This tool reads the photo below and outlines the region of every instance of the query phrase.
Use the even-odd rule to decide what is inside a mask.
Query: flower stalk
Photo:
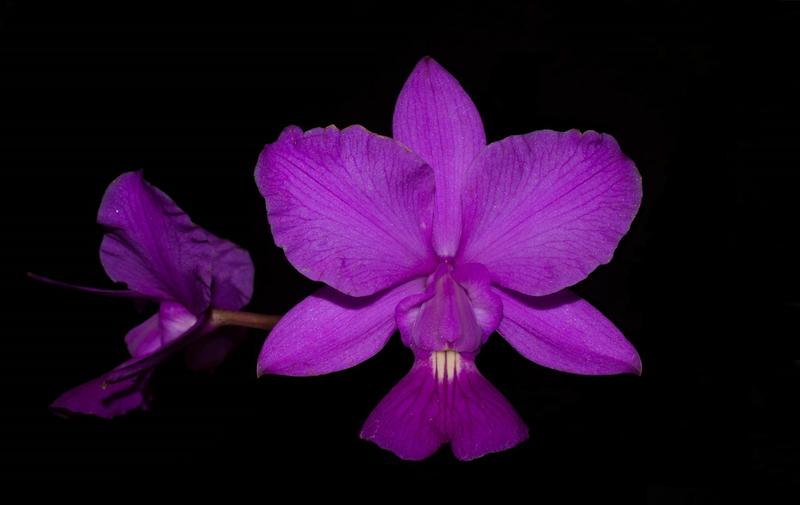
[[[213,327],[231,326],[235,326],[266,330],[272,329],[280,319],[279,315],[253,313],[253,312],[212,309],[210,323]]]

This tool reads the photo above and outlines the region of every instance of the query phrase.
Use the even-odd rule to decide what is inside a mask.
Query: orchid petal
[[[209,242],[214,251],[214,256],[212,264],[212,304],[214,308],[226,310],[238,310],[248,304],[252,296],[254,277],[254,268],[252,260],[248,251],[231,242],[216,237],[208,233]]]
[[[598,266],[609,261],[621,237],[627,232],[641,201],[641,179],[633,163],[621,151],[611,136],[590,131],[583,134],[574,130],[567,132],[539,131],[520,136],[514,136],[492,144],[478,157],[466,175],[463,195],[464,223],[460,261],[482,263],[489,269],[496,284],[530,295],[545,295],[558,291],[583,279]]]
[[[340,131],[334,127],[311,130],[305,133],[295,127],[288,127],[274,144],[266,146],[260,157],[256,171],[257,184],[267,203],[268,215],[275,243],[284,249],[288,259],[301,273],[314,280],[322,281],[339,291],[352,296],[370,295],[430,271],[434,258],[430,245],[431,207],[433,196],[433,174],[423,161],[392,140],[369,132],[362,127],[354,126]]]
[[[149,402],[149,395],[147,388],[151,372],[147,371],[142,374],[127,379],[114,384],[104,384],[103,377],[97,378],[67,391],[60,396],[51,404],[51,408],[63,414],[80,414],[93,415],[103,418],[111,418],[138,409],[146,409]]]
[[[463,173],[486,145],[485,134],[480,116],[472,101],[455,78],[429,56],[418,63],[405,84],[397,100],[393,121],[393,137],[423,158],[434,169],[436,190],[433,229],[433,245],[439,256],[452,257],[457,251],[461,230],[461,200]]]
[[[449,441],[455,456],[461,460],[471,460],[493,452],[506,450],[529,438],[527,427],[503,395],[480,374],[472,361],[452,351],[432,353],[426,360],[418,358],[409,374],[401,380],[379,404],[370,415],[361,431],[361,438],[370,441],[406,460],[421,460],[431,455],[444,443]]]
[[[171,302],[162,302],[157,313],[129,331],[125,338],[126,344],[131,355],[135,358],[140,358],[151,354],[163,346],[179,338],[197,322],[197,318],[193,314],[177,303]]]
[[[478,371],[473,362],[465,359],[461,372],[453,383],[451,415],[446,417],[453,452],[458,460],[471,460],[490,453],[503,451],[514,447],[528,438],[528,430],[526,425],[506,398]]]
[[[165,342],[152,353],[137,356],[104,375],[103,380],[108,384],[117,383],[151,369],[163,362],[207,334],[207,315],[202,314],[193,325],[178,335],[168,337],[169,341]],[[167,323],[166,331],[174,331],[178,325],[182,325],[183,321],[178,320]],[[161,312],[159,312],[159,332],[165,331],[161,317]]]
[[[439,399],[437,393],[437,382],[432,376],[429,364],[423,360],[418,360],[408,374],[384,397],[365,422],[360,434],[361,438],[372,442],[406,460],[422,460],[432,455],[442,445],[448,441],[447,435],[438,429],[437,423],[439,415]]]
[[[499,289],[495,291],[503,302],[503,317],[497,332],[525,357],[541,365],[558,370],[576,374],[597,375],[628,373],[641,374],[641,361],[635,349],[612,323],[589,303],[567,290],[544,297],[532,297]]]
[[[159,307],[158,317],[159,319],[159,332],[162,347],[183,337],[189,331],[193,328],[199,319],[184,307],[177,303],[173,302],[162,302]]]
[[[132,357],[136,358],[145,356],[154,352],[162,345],[159,326],[159,315],[157,313],[130,330],[125,337],[125,342],[129,352]]]
[[[261,352],[258,362],[258,374],[275,374],[297,376],[320,375],[352,367],[376,354],[386,343],[396,329],[394,310],[399,301],[413,293],[424,289],[423,279],[416,279],[390,290],[367,297],[356,298],[345,295],[329,287],[324,287],[298,304],[285,315],[272,330]]]
[[[192,223],[188,216],[165,194],[145,181],[140,172],[129,172],[118,177],[107,189],[98,212],[98,222],[109,229],[101,244],[101,261],[107,273],[113,280],[126,283],[130,289],[152,297],[175,300],[197,315],[210,305],[211,253],[206,232]]]

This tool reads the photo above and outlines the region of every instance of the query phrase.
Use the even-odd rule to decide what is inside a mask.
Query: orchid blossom
[[[45,282],[102,295],[150,300],[159,304],[158,312],[128,332],[125,339],[131,358],[108,373],[63,393],[51,406],[59,412],[88,414],[109,418],[138,409],[146,409],[149,402],[148,383],[155,366],[179,351],[185,350],[189,367],[198,370],[213,369],[221,363],[240,337],[237,329],[223,326],[250,322],[249,326],[270,327],[264,316],[243,316],[236,311],[248,303],[252,295],[254,269],[248,252],[232,243],[219,238],[192,223],[188,216],[165,194],[145,181],[141,172],[128,172],[115,179],[107,189],[99,209],[98,222],[107,229],[100,248],[101,263],[112,280],[126,283],[128,290],[112,290],[89,288],[62,283],[38,276],[31,276]]]
[[[526,358],[549,368],[579,374],[641,373],[639,354],[614,325],[587,302],[565,289],[587,277],[598,266],[608,262],[639,208],[642,193],[639,172],[610,135],[591,132],[541,130],[487,144],[477,108],[455,78],[430,57],[417,64],[398,97],[393,118],[393,139],[377,135],[360,126],[316,128],[305,132],[293,125],[285,129],[275,143],[265,146],[254,175],[266,203],[272,235],[292,265],[306,277],[327,284],[294,307],[272,331],[260,354],[257,373],[305,376],[324,374],[352,367],[377,353],[397,329],[416,359],[411,370],[379,404],[364,424],[361,436],[407,460],[425,459],[448,441],[457,459],[467,460],[511,448],[527,438],[527,427],[506,399],[477,370],[474,358],[495,330]]]

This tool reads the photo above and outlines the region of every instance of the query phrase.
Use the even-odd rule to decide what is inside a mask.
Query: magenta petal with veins
[[[418,358],[408,375],[399,382],[372,412],[361,431],[361,437],[393,452],[403,459],[418,460],[432,455],[442,444],[449,442],[456,457],[462,460],[471,460],[489,453],[509,449],[528,438],[528,428],[503,395],[480,374],[472,360],[455,351],[432,352],[427,358]]]

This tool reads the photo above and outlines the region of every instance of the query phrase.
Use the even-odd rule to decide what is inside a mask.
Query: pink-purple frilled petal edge
[[[626,373],[640,374],[642,369],[640,357],[635,349],[618,328],[593,306],[570,291],[566,290],[545,297],[532,297],[502,289],[495,289],[503,304],[503,318],[497,330],[500,335],[525,357],[542,366],[574,374],[599,375]]]
[[[270,226],[276,244],[284,249],[289,262],[310,279],[324,282],[342,293],[353,296],[368,296],[426,273],[433,268],[435,259],[430,243],[434,179],[431,169],[413,153],[391,139],[374,134],[359,126],[353,126],[342,130],[333,127],[314,129],[304,133],[298,127],[287,127],[276,142],[266,146],[259,159],[256,171],[256,182],[266,201]]]
[[[485,133],[479,113],[469,96],[454,77],[433,59],[427,56],[417,64],[400,92],[395,107],[393,119],[393,138],[411,149],[433,168],[436,188],[433,224],[433,246],[439,256],[452,258],[457,252],[461,230],[461,201],[463,174],[486,145]]]
[[[298,304],[285,315],[271,331],[258,359],[258,375],[275,374],[295,376],[320,375],[352,367],[371,357],[381,350],[396,329],[394,310],[400,300],[424,288],[424,279],[416,279],[392,289],[366,297],[350,297],[328,287],[324,287]]]
[[[543,130],[504,139],[488,146],[469,169],[464,183],[462,244],[459,254],[459,261],[481,263],[489,269],[494,283],[525,294],[539,296],[551,294],[580,281],[598,266],[608,262],[621,238],[628,230],[642,200],[641,179],[634,163],[622,153],[613,137],[591,131],[583,133],[574,130],[563,133]]]

